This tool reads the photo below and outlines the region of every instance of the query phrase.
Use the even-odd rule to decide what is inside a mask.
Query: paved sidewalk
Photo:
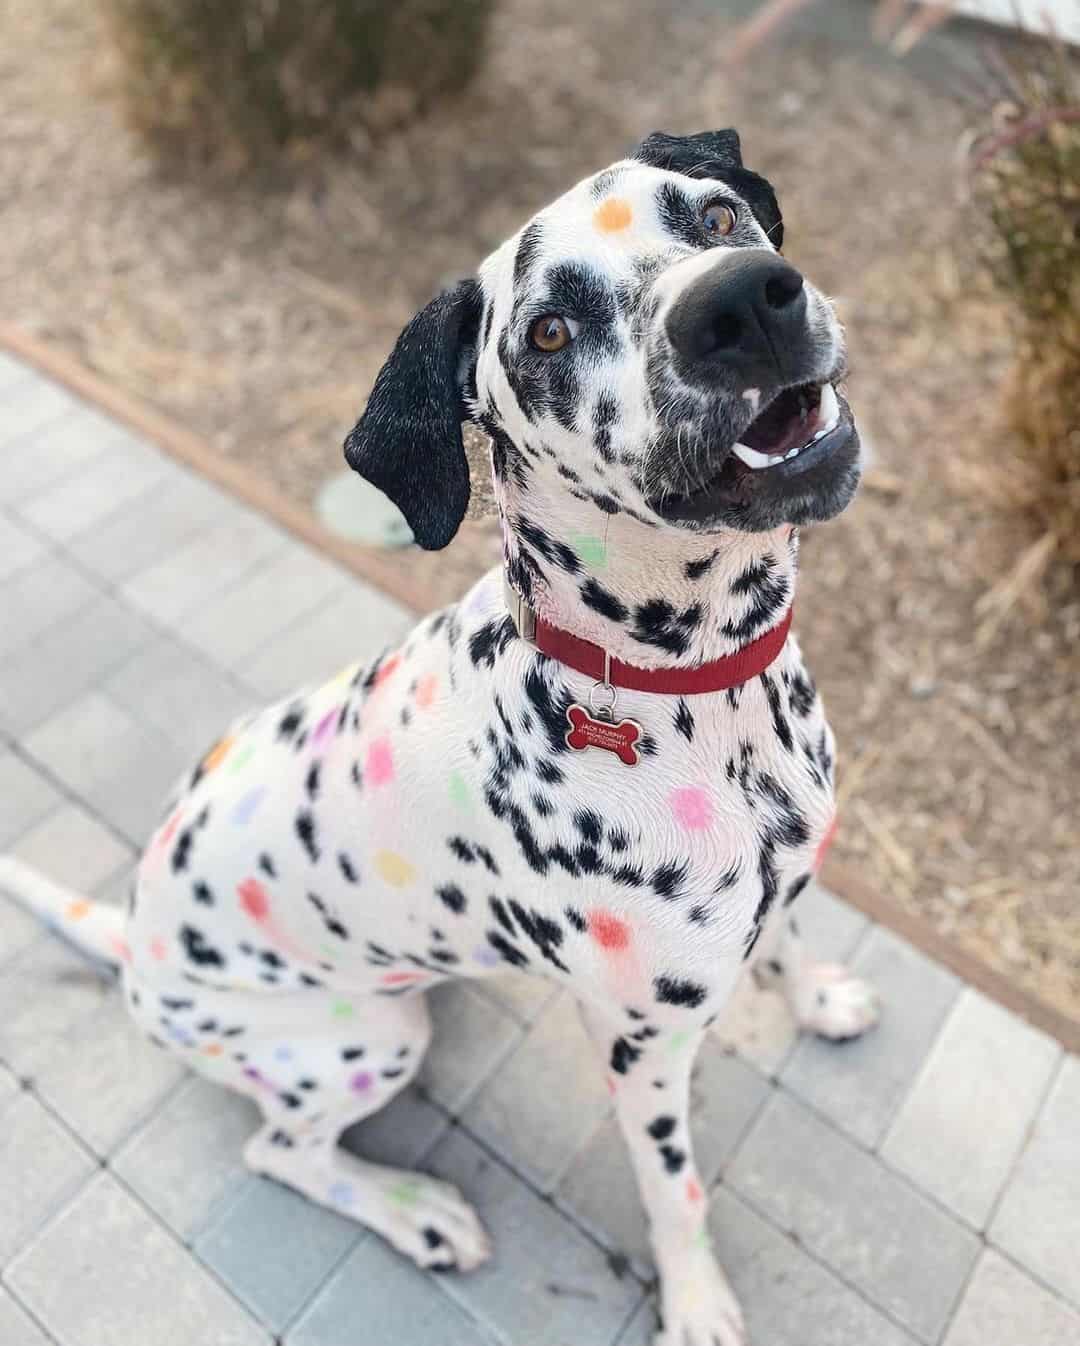
[[[188,1075],[130,1029],[114,989],[0,895],[0,1343],[4,1346],[244,1346],[276,1340],[302,1346],[646,1346],[652,1326],[647,1243],[625,1156],[568,998],[524,979],[440,989],[432,994],[436,1036],[421,1083],[362,1129],[365,1153],[448,1175],[475,1201],[496,1242],[495,1262],[472,1277],[426,1277],[357,1227],[241,1170],[240,1147],[256,1123],[251,1105]],[[807,893],[804,924],[826,956],[849,958],[881,988],[887,1012],[878,1033],[840,1049],[794,1038],[781,1005],[748,991],[702,1058],[695,1091],[697,1146],[710,1183],[715,1241],[748,1313],[751,1346],[1077,1346],[1080,1334],[1080,1061],[883,929],[821,891]],[[410,626],[408,613],[25,367],[0,354],[0,847],[103,899],[119,901],[132,859],[172,781],[233,714],[378,648]]]

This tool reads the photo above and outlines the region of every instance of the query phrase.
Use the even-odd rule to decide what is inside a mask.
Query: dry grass
[[[231,173],[252,167],[280,169],[285,160],[307,157],[317,142],[365,140],[417,115],[435,96],[466,84],[482,61],[486,28],[493,0],[227,0],[101,0],[118,57],[117,84],[129,122],[164,163]]]

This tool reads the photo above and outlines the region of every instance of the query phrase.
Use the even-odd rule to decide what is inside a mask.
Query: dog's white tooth
[[[776,461],[781,461],[741,443],[736,443],[733,447],[733,451],[736,455],[745,465],[754,470],[759,470],[770,466]]]
[[[783,455],[785,461],[793,458],[797,456],[803,446],[796,446]]]
[[[834,387],[830,382],[822,386],[818,412],[819,418],[823,428],[819,433],[826,433],[835,428],[839,421],[840,411],[838,399]]]

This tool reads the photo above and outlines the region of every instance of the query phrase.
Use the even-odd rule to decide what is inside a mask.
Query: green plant
[[[302,155],[313,143],[377,133],[416,114],[438,96],[464,86],[480,66],[488,22],[495,0],[226,0],[101,0],[119,58],[120,90],[130,122],[163,160],[175,164],[231,169],[280,163],[283,157]]]

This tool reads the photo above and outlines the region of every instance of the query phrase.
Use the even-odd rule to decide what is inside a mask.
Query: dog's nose
[[[690,370],[706,378],[720,365],[737,368],[751,380],[760,375],[785,378],[792,377],[792,367],[807,339],[807,299],[802,274],[782,258],[761,248],[725,253],[712,268],[692,281],[674,301],[667,314],[666,329],[671,346]]]

